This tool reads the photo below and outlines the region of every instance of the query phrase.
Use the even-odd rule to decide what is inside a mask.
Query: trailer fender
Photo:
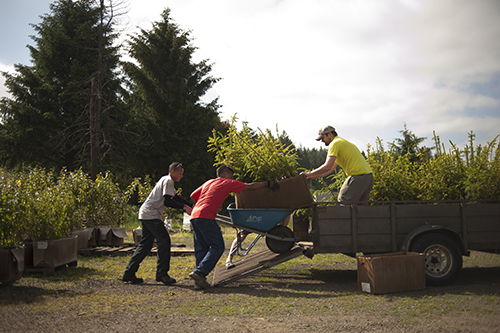
[[[439,233],[443,233],[451,237],[455,242],[459,248],[463,255],[469,255],[465,243],[460,235],[453,230],[443,226],[439,225],[424,225],[416,228],[409,232],[404,239],[401,245],[401,251],[409,251],[411,245],[414,239],[423,234],[436,232]]]

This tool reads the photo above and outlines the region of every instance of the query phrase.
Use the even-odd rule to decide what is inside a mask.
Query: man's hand
[[[309,179],[309,173],[304,171],[299,174],[300,175],[306,176],[304,177],[307,179]]]
[[[280,188],[280,186],[276,181],[272,180],[267,180],[266,182],[266,186],[271,189],[271,190],[276,191]]]
[[[183,208],[185,212],[189,215],[191,215],[192,209],[190,206],[186,205],[185,204]]]

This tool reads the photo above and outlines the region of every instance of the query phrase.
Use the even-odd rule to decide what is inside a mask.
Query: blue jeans
[[[140,264],[146,256],[150,254],[155,238],[157,243],[157,266],[156,277],[160,278],[168,274],[170,266],[171,250],[171,240],[163,222],[158,219],[156,220],[141,220],[142,232],[142,238],[127,266],[124,273],[124,276],[131,277],[135,275],[139,268]]]
[[[220,227],[215,220],[200,218],[190,220],[194,235],[194,243],[196,266],[194,273],[200,276],[205,277],[213,270],[225,250],[225,246]]]

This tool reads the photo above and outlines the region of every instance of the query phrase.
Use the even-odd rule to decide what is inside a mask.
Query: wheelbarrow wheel
[[[294,245],[294,241],[284,241],[271,238],[266,236],[266,245],[272,252],[277,253],[285,253],[291,250]],[[268,232],[269,234],[285,238],[295,238],[293,231],[287,227],[279,225],[275,227]]]

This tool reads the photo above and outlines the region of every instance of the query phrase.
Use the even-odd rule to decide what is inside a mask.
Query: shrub
[[[112,174],[100,174],[94,182],[84,173],[80,170],[70,172],[63,170],[59,174],[39,168],[27,168],[18,172],[10,172],[0,169],[0,194],[2,199],[0,203],[0,216],[2,220],[0,247],[14,247],[24,241],[58,239],[68,237],[71,231],[80,227],[108,226],[113,227],[120,226],[123,222],[124,211],[133,189],[129,188],[125,191],[121,191],[118,184],[114,183]]]
[[[410,154],[398,155],[392,152],[386,152],[381,144],[377,144],[377,150],[373,152],[368,151],[368,161],[374,173],[375,183],[369,199],[376,201],[393,200],[480,200],[487,199],[500,200],[500,149],[497,143],[498,135],[484,147],[480,145],[474,147],[474,135],[471,131],[469,135],[469,143],[461,151],[455,144],[451,143],[452,147],[447,154],[438,137],[434,134],[435,147],[436,151],[434,156],[429,158],[427,152],[422,152],[417,161],[410,161]]]
[[[372,151],[369,145],[367,151],[367,160],[373,172],[375,180],[374,186],[370,194],[370,201],[400,201],[475,200],[500,200],[500,147],[497,142],[499,135],[485,146],[478,145],[474,146],[474,135],[471,131],[469,135],[469,144],[461,150],[451,142],[451,148],[447,153],[439,138],[434,132],[435,152],[434,156],[430,156],[428,148],[419,151],[415,157],[415,153],[400,154],[395,149],[385,150],[381,140],[377,138],[376,148]],[[324,201],[329,200],[333,201],[337,200],[337,193],[346,177],[342,169],[327,177],[333,180],[331,186],[322,181],[322,188],[315,192],[332,194]],[[390,146],[394,146],[393,142]]]
[[[215,165],[218,166],[225,164],[231,166],[234,170],[234,175],[236,179],[245,182],[252,182],[268,180],[277,180],[296,176],[297,156],[294,146],[291,144],[287,146],[281,142],[279,135],[275,138],[269,129],[264,132],[260,130],[257,134],[245,124],[240,132],[235,127],[236,117],[234,116],[228,127],[227,133],[223,134],[214,130],[208,142],[208,152],[215,152]]]
[[[55,175],[52,171],[48,172],[40,168],[32,168],[16,174],[18,186],[17,187],[17,199],[13,208],[17,212],[16,217],[16,221],[26,241],[53,239],[58,239],[67,237],[77,224],[75,220],[71,219],[71,214],[74,210],[75,204],[71,195],[64,188],[57,183]]]
[[[1,168],[0,169],[0,249],[9,249],[18,247],[22,245],[22,236],[21,229],[19,226],[18,216],[19,212],[17,210],[19,197],[17,188],[19,185],[16,178],[9,172]]]

